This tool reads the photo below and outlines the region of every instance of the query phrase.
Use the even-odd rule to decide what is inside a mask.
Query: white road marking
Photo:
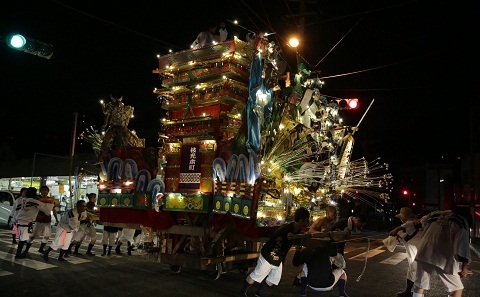
[[[396,253],[390,257],[380,262],[381,263],[383,264],[396,265],[401,262],[407,258],[407,254],[405,253],[399,252],[401,253]]]
[[[0,270],[0,277],[3,276],[11,275],[14,274],[8,271]]]
[[[57,266],[46,263],[43,261],[38,261],[31,259],[28,258],[15,260],[14,255],[0,251],[0,258],[6,261],[10,261],[23,266],[31,268],[37,270],[42,270],[57,267]]]
[[[361,261],[365,259],[365,257],[370,258],[382,253],[386,251],[385,250],[378,248],[374,249],[372,249],[367,252],[362,253],[357,255],[350,258],[348,259],[351,260],[356,260]]]

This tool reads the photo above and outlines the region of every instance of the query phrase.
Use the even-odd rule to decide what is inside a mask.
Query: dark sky
[[[243,27],[255,31],[277,32],[269,38],[280,46],[291,70],[296,65],[294,52],[284,44],[300,28],[299,2],[290,0],[234,1],[20,1],[2,2],[0,9],[0,35],[16,32],[53,44],[55,51],[50,61],[11,49],[0,43],[1,104],[0,113],[0,145],[10,147],[17,157],[31,157],[34,152],[69,155],[74,112],[79,113],[78,134],[90,125],[100,127],[103,121],[99,100],[112,94],[123,95],[125,104],[135,107],[135,118],[130,121],[130,127],[151,146],[156,145],[156,132],[163,113],[152,90],[161,83],[151,71],[157,67],[156,55],[187,49],[198,33],[210,24],[226,19],[228,31],[238,30],[242,38],[247,31],[227,21],[237,19]],[[320,70],[325,80],[324,94],[341,98],[359,98],[359,110],[343,112],[347,125],[356,125],[373,99],[375,100],[355,135],[354,155],[372,159],[378,157],[394,166],[419,163],[442,156],[464,156],[469,150],[471,126],[475,139],[479,136],[477,114],[479,110],[478,79],[479,57],[479,10],[475,0],[451,1],[407,1],[307,0],[304,37],[299,48],[309,70]],[[89,145],[77,143],[76,152],[91,150]],[[469,121],[472,110],[473,121]]]

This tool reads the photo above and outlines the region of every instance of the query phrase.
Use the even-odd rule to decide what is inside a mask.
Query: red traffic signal
[[[349,108],[354,109],[356,109],[358,106],[358,99],[347,99],[347,103],[349,107]]]
[[[338,104],[340,109],[354,109],[358,108],[358,99],[354,98],[356,99],[340,99],[336,100]]]
[[[405,197],[406,196],[408,195],[408,191],[407,190],[403,190],[402,193]]]

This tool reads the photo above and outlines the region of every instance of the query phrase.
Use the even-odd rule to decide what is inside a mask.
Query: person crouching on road
[[[78,232],[75,232],[72,238],[72,241],[69,248],[68,254],[71,254],[71,249],[73,245],[75,246],[74,255],[81,255],[79,249],[84,239],[88,236],[89,242],[87,250],[85,254],[89,256],[96,256],[92,252],[92,250],[96,241],[96,223],[99,217],[99,211],[96,210],[96,193],[90,193],[86,195],[89,200],[86,204],[86,211],[88,216],[87,220],[81,222],[81,226]]]
[[[306,296],[307,284],[313,291],[331,291],[336,284],[338,284],[338,288],[339,296],[348,297],[345,291],[347,277],[345,271],[339,267],[332,269],[331,257],[337,256],[337,248],[335,244],[329,243],[323,247],[307,247],[296,251],[293,258],[293,266],[300,266],[304,263],[301,278],[301,288],[299,292],[299,296]]]
[[[80,227],[80,222],[87,219],[86,206],[86,202],[83,200],[79,200],[76,205],[76,208],[70,210],[65,213],[61,218],[56,231],[55,238],[48,248],[44,251],[43,256],[44,260],[48,262],[48,256],[50,251],[56,250],[60,247],[61,248],[59,257],[58,258],[59,261],[66,261],[64,257],[68,249],[71,242],[74,231],[78,231]]]
[[[293,235],[301,232],[302,228],[308,225],[310,216],[309,212],[306,208],[300,207],[295,211],[293,223],[285,224],[275,231],[267,242],[263,246],[255,269],[247,278],[244,283],[242,290],[240,292],[240,296],[247,296],[247,291],[251,285],[255,282],[261,283],[255,294],[258,297],[264,297],[266,288],[279,283],[281,278],[283,265],[286,256],[293,244],[294,239]]]

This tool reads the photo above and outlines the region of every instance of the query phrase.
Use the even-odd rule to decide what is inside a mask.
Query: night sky
[[[247,30],[276,32],[268,38],[278,44],[291,72],[295,67],[295,52],[285,44],[301,23],[297,15],[300,10],[299,2],[286,0],[239,1],[10,1],[0,4],[0,36],[15,32],[52,44],[56,50],[50,60],[10,49],[4,43],[0,44],[1,103],[0,114],[0,159],[30,157],[36,152],[58,155],[69,155],[73,125],[73,113],[79,113],[77,134],[90,125],[99,128],[103,122],[99,99],[108,99],[110,94],[123,97],[124,104],[135,107],[135,117],[128,125],[142,138],[147,138],[147,146],[155,146],[162,111],[152,90],[162,83],[152,71],[158,66],[156,55],[187,49],[200,31],[214,23],[225,21],[229,32],[238,31],[243,40]],[[463,157],[470,151],[470,140],[480,137],[478,126],[479,97],[477,88],[479,61],[479,13],[477,1],[366,1],[306,1],[305,33],[299,49],[307,69],[320,71],[320,77],[326,77],[322,94],[339,98],[359,98],[361,108],[343,112],[345,123],[355,127],[371,102],[376,99],[355,134],[354,158],[364,156],[368,159],[380,158],[391,165],[392,172],[402,166],[436,160],[442,156]],[[76,152],[91,151],[88,143],[77,143]],[[228,20],[239,20],[242,27],[235,26]]]

